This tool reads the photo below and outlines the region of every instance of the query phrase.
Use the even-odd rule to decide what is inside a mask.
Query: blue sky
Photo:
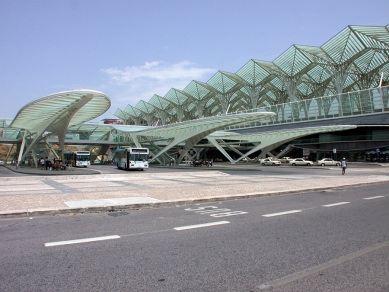
[[[1,91],[0,118],[14,118],[19,109],[33,100],[61,91],[79,89],[90,89],[102,91],[111,98],[112,106],[108,112],[96,120],[115,117],[109,112],[115,112],[117,108],[123,109],[128,104],[135,105],[141,99],[149,101],[154,94],[164,96],[171,87],[182,89],[192,80],[207,81],[219,70],[235,72],[251,59],[272,61],[294,44],[320,46],[348,25],[361,25],[384,26],[389,24],[389,0],[328,0],[324,1],[306,0],[299,1],[231,0],[198,0],[194,1],[176,0],[115,0],[111,1],[95,0],[0,0],[0,83]]]

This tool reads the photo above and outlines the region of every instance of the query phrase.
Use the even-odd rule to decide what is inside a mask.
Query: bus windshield
[[[81,154],[77,155],[77,160],[80,161],[89,161],[90,157],[90,155],[83,154],[79,155]]]
[[[145,153],[140,154],[136,153],[131,153],[130,157],[129,155],[129,160],[134,161],[147,161],[148,157],[148,154],[143,154]]]

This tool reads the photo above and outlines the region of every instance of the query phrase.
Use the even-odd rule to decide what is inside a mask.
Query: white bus
[[[114,156],[114,162],[116,166],[120,169],[136,169],[143,170],[149,167],[148,161],[149,153],[149,148],[126,148],[124,149],[116,149]]]
[[[76,151],[72,152],[68,151],[70,152],[65,152],[64,155],[65,163],[67,164],[71,161],[72,166],[75,167],[86,167],[90,166],[90,151]]]

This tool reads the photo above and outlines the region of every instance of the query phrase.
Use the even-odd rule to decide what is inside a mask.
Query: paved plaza
[[[265,167],[258,164],[244,163],[233,165],[226,163],[221,163],[209,168],[177,167],[157,167],[144,171],[119,171],[112,166],[84,168],[76,168],[72,171],[49,171],[24,167],[17,169],[10,165],[0,167],[8,168],[8,175],[1,178],[0,183],[0,194],[1,198],[0,213],[0,218],[11,217],[29,217],[41,215],[51,215],[117,211],[124,210],[175,206],[179,205],[273,195],[287,194],[293,192],[321,191],[329,194],[331,189],[365,184],[389,182],[389,168],[384,165],[351,164],[345,176],[341,175],[340,167],[294,167],[290,166],[272,167]]]

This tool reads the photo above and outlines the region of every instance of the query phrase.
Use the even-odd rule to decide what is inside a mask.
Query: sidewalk
[[[243,163],[235,165],[219,163],[211,167],[193,168],[177,166],[165,168],[174,168],[175,172],[127,172],[112,174],[102,174],[98,171],[86,168],[77,168],[73,171],[49,171],[24,167],[17,169],[10,165],[4,166],[15,172],[26,174],[22,176],[15,176],[3,177],[0,181],[0,194],[1,198],[0,213],[0,218],[19,217],[29,217],[68,214],[100,213],[151,208],[180,206],[184,205],[236,199],[251,198],[300,192],[317,191],[325,191],[341,187],[361,185],[384,182],[389,182],[389,167],[377,167],[366,168],[350,167],[345,176],[340,175],[339,167],[330,168],[313,165],[312,170],[317,169],[314,174],[281,174],[277,172],[263,174],[264,167],[257,164]],[[252,170],[244,175],[228,175],[227,171]],[[320,171],[326,171],[326,175],[320,175]]]

